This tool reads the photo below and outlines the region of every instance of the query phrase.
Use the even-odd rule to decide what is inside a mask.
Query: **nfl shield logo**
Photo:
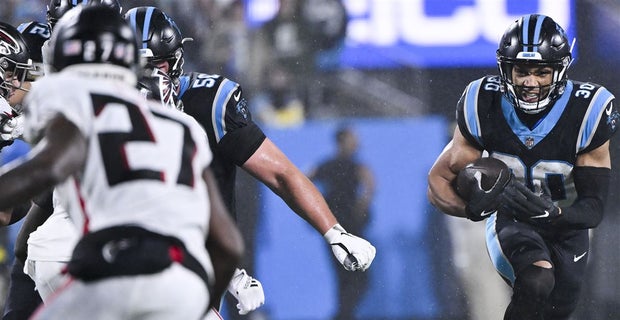
[[[534,145],[534,138],[532,137],[526,137],[525,142],[525,146],[529,148],[532,148]]]

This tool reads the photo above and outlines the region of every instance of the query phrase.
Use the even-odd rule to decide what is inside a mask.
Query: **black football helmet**
[[[34,68],[35,69],[27,73],[27,81],[33,81],[37,78],[43,75],[43,64],[42,49],[43,45],[49,38],[51,34],[51,31],[48,24],[41,23],[36,21],[31,21],[20,24],[17,29],[21,34],[27,45]]]
[[[13,26],[0,21],[0,95],[8,99],[11,92],[16,89],[26,90],[21,86],[26,79],[27,72],[33,70],[33,66],[29,51],[25,41],[18,30]]]
[[[78,5],[83,4],[101,4],[109,6],[115,9],[120,13],[122,8],[118,0],[51,0],[49,5],[47,7],[47,21],[51,29],[53,29],[58,20],[67,12]]]
[[[138,36],[141,55],[146,58],[149,65],[156,65],[161,62],[167,61],[169,65],[168,73],[173,81],[176,83],[179,77],[183,72],[183,44],[192,38],[182,38],[180,31],[175,22],[161,10],[155,7],[143,6],[134,8],[126,12],[124,16]]]
[[[520,18],[510,25],[501,38],[497,52],[497,61],[501,78],[503,92],[515,107],[529,114],[537,113],[545,109],[549,104],[557,99],[564,91],[567,79],[567,71],[572,61],[571,46],[564,30],[550,17],[537,14],[529,14]],[[512,73],[514,65],[521,63],[536,66],[553,68],[553,80],[548,89],[540,92],[549,92],[546,96],[540,96],[537,102],[526,102],[520,99],[517,93],[522,88],[512,83]]]
[[[48,54],[51,71],[60,71],[69,66],[80,64],[99,64],[120,66],[131,70],[137,75],[142,67],[137,45],[137,39],[132,29],[125,21],[118,11],[107,6],[96,5],[88,6],[79,6],[65,14],[58,22],[50,39]]]

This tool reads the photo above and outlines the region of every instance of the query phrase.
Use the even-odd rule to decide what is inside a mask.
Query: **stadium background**
[[[617,1],[577,0],[343,0],[347,16],[346,35],[337,44],[312,51],[311,70],[303,83],[308,90],[302,95],[303,117],[276,123],[262,123],[263,129],[302,170],[306,171],[333,151],[331,132],[342,123],[353,124],[361,139],[360,157],[374,171],[377,181],[377,195],[373,205],[373,217],[366,236],[377,246],[378,254],[371,270],[371,284],[358,315],[363,319],[467,319],[467,297],[457,279],[446,218],[428,206],[425,193],[427,172],[446,141],[452,124],[456,102],[469,81],[496,72],[495,57],[496,43],[508,24],[523,13],[540,12],[551,16],[567,29],[570,38],[576,38],[574,51],[576,58],[569,72],[570,78],[603,84],[613,93],[620,93],[618,53],[620,49],[620,5]],[[321,238],[268,190],[241,173],[239,193],[241,211],[249,213],[240,222],[253,246],[246,265],[264,284],[267,300],[260,314],[266,319],[328,319],[336,311],[334,277],[330,262],[331,256]],[[159,5],[173,17],[185,35],[196,39],[187,46],[186,69],[218,73],[239,81],[244,87],[251,103],[263,93],[262,77],[245,58],[253,55],[252,38],[277,11],[279,0],[163,0],[159,1],[121,0],[124,10],[139,5]],[[616,171],[605,221],[592,234],[593,241],[586,288],[575,319],[620,319],[620,239],[617,203],[620,180]],[[45,0],[3,0],[0,4],[0,19],[17,25],[30,20],[45,21]],[[212,40],[224,23],[228,30],[240,31],[247,46],[234,48],[214,63],[218,42]],[[228,25],[229,13],[224,8],[234,4],[244,9],[240,24]],[[11,241],[17,227],[7,228],[7,264],[11,258]],[[305,0],[314,8],[326,8],[331,0]],[[613,163],[618,164],[619,146],[616,138],[612,146]]]

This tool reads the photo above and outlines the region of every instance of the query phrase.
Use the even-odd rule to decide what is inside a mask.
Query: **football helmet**
[[[167,73],[158,68],[146,67],[144,74],[138,81],[138,87],[145,98],[161,102],[163,106],[183,111],[183,103],[178,97],[178,88],[173,82]]]
[[[21,86],[26,79],[27,72],[34,69],[27,45],[20,33],[15,27],[4,22],[0,22],[0,95],[7,99],[12,91],[17,89],[26,90]]]
[[[162,62],[168,62],[169,66],[168,74],[176,84],[178,78],[183,72],[184,54],[183,45],[186,41],[191,41],[191,38],[182,38],[180,31],[175,22],[161,10],[155,7],[143,6],[130,9],[124,16],[138,36],[140,47],[140,54],[147,59],[149,65],[155,66]]]
[[[572,61],[571,46],[564,30],[550,17],[537,14],[531,14],[521,17],[509,26],[501,38],[496,55],[501,78],[502,90],[510,102],[517,108],[527,113],[533,114],[544,110],[549,104],[557,99],[564,91],[567,79],[567,71]],[[525,87],[513,84],[512,75],[515,64],[523,64],[536,67],[551,67],[553,71],[551,84],[540,90],[545,96],[541,95],[536,103],[523,101],[518,93]]]
[[[43,66],[42,49],[43,45],[49,38],[51,34],[51,31],[48,24],[41,23],[36,21],[31,21],[20,24],[17,29],[21,34],[29,50],[31,61],[32,59],[34,69],[28,72],[26,80],[33,81],[37,78],[43,75]]]
[[[137,39],[132,29],[125,21],[118,11],[107,6],[94,5],[76,7],[63,16],[56,25],[49,42],[48,61],[52,72],[60,71],[70,66],[81,64],[88,64],[89,68],[84,68],[83,73],[89,70],[94,74],[103,74],[114,68],[108,68],[112,65],[132,70],[135,78],[142,67],[137,45]],[[101,64],[98,70],[93,64]]]
[[[49,5],[47,7],[47,22],[51,29],[53,29],[55,25],[62,16],[71,9],[81,4],[101,4],[109,6],[115,9],[120,13],[122,9],[120,4],[118,0],[51,0]]]

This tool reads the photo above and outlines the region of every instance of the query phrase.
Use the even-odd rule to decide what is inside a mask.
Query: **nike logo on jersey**
[[[605,112],[607,116],[610,116],[612,112],[613,106],[611,102],[607,108],[606,108]]]
[[[241,95],[241,91],[239,89],[233,96],[233,97],[237,103],[239,100]]]
[[[487,190],[485,190],[482,186],[482,175],[481,171],[476,171],[474,174],[474,178],[475,178],[478,184],[478,188],[486,193],[488,193],[492,191],[497,185],[501,179],[502,177],[503,172],[501,170],[496,180],[492,186]]]
[[[581,260],[587,253],[587,251],[582,254],[578,256],[576,255],[574,255],[574,262],[577,262]]]
[[[549,217],[550,213],[546,210],[544,212],[546,213],[539,215],[530,217],[533,219],[544,218]]]
[[[113,240],[105,244],[101,249],[102,255],[105,261],[111,264],[114,263],[119,252],[120,251],[125,250],[132,246],[133,242],[127,239],[122,239],[118,240]]]
[[[485,210],[480,213],[480,217],[484,217],[489,215],[495,212],[494,210],[490,211],[487,211]]]

